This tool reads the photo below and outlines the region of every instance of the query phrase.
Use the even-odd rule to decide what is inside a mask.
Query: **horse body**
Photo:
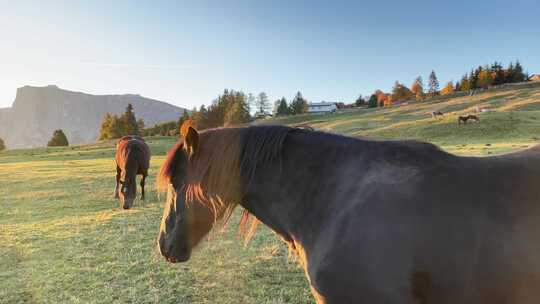
[[[540,256],[540,186],[540,148],[502,156],[485,158],[459,157],[448,154],[429,144],[410,142],[360,140],[336,135],[277,127],[256,127],[237,130],[246,134],[238,144],[244,144],[239,184],[243,186],[240,205],[281,236],[298,255],[318,303],[537,303],[540,298]],[[276,157],[255,161],[248,150],[272,146],[271,141],[253,143],[248,139],[278,134],[284,135]],[[223,131],[215,130],[201,135],[200,154],[206,147],[205,141]],[[160,247],[167,247],[165,236],[168,231],[162,227]],[[174,250],[161,250],[165,256],[175,255]],[[194,210],[206,207],[202,204],[192,204]]]
[[[426,144],[399,142],[363,142],[321,134],[308,136],[295,132],[288,136],[284,150],[282,167],[274,167],[255,177],[251,190],[247,191],[248,202],[241,204],[261,221],[277,231],[288,231],[283,237],[304,252],[299,252],[312,286],[320,299],[330,303],[492,303],[506,297],[506,303],[525,303],[523,296],[540,301],[540,292],[533,289],[540,281],[540,257],[536,257],[540,249],[540,193],[537,186],[540,182],[540,154],[528,160],[539,165],[530,167],[524,157],[466,158],[455,157]],[[515,284],[528,291],[521,296]],[[339,162],[321,162],[321,159],[333,159]]]
[[[136,196],[136,175],[143,175],[140,183],[142,192],[140,197],[144,200],[145,192],[145,181],[148,174],[150,159],[150,150],[142,137],[130,135],[122,137],[117,144],[117,149],[115,157],[117,168],[115,194],[115,198],[119,198],[124,209],[130,209]]]
[[[431,112],[432,118],[436,118],[438,116],[444,116],[443,112],[439,111],[433,111],[435,112]]]
[[[468,124],[466,123],[470,120],[476,121],[474,122],[479,122],[480,120],[478,116],[470,114],[471,115],[463,116],[459,116],[458,119],[458,124],[464,123],[462,124]]]

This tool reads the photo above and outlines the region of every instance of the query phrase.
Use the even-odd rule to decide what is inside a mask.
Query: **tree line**
[[[479,89],[486,89],[490,87],[510,83],[516,83],[528,80],[528,75],[518,60],[516,63],[510,62],[505,69],[500,62],[495,62],[490,65],[479,66],[464,74],[461,79],[455,82],[451,81],[447,82],[441,90],[439,87],[439,81],[434,70],[428,76],[427,87],[424,87],[423,79],[420,75],[414,80],[410,88],[401,83],[396,81],[390,93],[386,93],[381,90],[377,90],[368,98],[364,98],[360,95],[355,102],[356,106],[367,105],[369,107],[382,107],[390,105],[395,102],[399,102],[413,99],[417,101],[421,101],[429,97]]]
[[[102,121],[99,133],[99,140],[114,139],[119,138],[126,135],[141,135],[140,131],[144,129],[144,120],[142,119],[137,120],[134,111],[134,109],[131,103],[129,103],[124,113],[119,116],[115,114],[107,113],[106,114]]]

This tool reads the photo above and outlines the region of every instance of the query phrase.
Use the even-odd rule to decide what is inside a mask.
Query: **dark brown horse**
[[[461,123],[465,124],[470,120],[472,120],[476,122],[479,122],[480,120],[478,116],[470,114],[471,115],[463,116],[459,116],[458,119],[458,124],[462,124]]]
[[[212,227],[215,218],[226,218],[237,205],[244,208],[244,221],[250,213],[278,234],[298,256],[318,303],[434,303],[438,304],[483,303],[540,303],[540,146],[520,152],[494,157],[460,157],[449,154],[430,144],[410,141],[373,141],[280,126],[260,126],[244,128],[217,129],[199,133],[191,127],[183,140],[170,150],[159,177],[160,186],[168,186],[168,196],[158,237],[159,250],[169,262],[182,262],[189,259],[193,248]]]
[[[122,137],[117,144],[117,149],[115,158],[116,162],[116,168],[117,172],[116,177],[115,198],[119,198],[123,209],[130,209],[136,196],[136,175],[143,175],[140,183],[142,192],[141,197],[144,201],[145,193],[145,180],[148,174],[150,158],[150,149],[141,137],[131,135]]]
[[[436,118],[438,116],[444,117],[442,116],[444,116],[443,112],[439,111],[435,111],[431,113],[432,117],[432,118]]]

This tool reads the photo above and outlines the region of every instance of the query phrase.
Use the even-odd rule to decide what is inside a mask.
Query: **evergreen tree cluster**
[[[176,136],[180,134],[179,130],[183,123],[190,118],[188,112],[184,110],[183,115],[176,121],[170,121],[157,124],[151,127],[145,128],[140,132],[142,136]]]
[[[204,129],[244,123],[251,121],[250,110],[250,105],[248,102],[248,98],[243,92],[226,89],[218,98],[213,101],[212,105],[207,108],[204,104],[198,109],[193,109],[192,115],[191,117],[195,126],[199,129]]]
[[[144,129],[141,133],[142,136],[174,136],[178,134],[178,122],[176,121],[170,121],[166,122],[160,123],[148,128]]]
[[[129,103],[124,113],[120,116],[116,115],[117,114],[106,113],[101,125],[99,136],[100,140],[108,139],[112,139],[119,138],[126,135],[140,135],[140,131],[144,126],[144,121],[141,119],[137,120],[134,111],[133,106]]]
[[[51,139],[51,140],[48,141],[47,146],[49,147],[64,146],[68,146],[69,144],[66,136],[62,130],[60,129],[56,130],[55,130]]]
[[[301,92],[297,92],[297,93],[290,104],[288,104],[286,99],[283,97],[275,102],[278,104],[275,112],[277,116],[292,115],[296,115],[306,113],[308,108],[308,101],[303,97]]]
[[[0,151],[4,150],[6,149],[5,144],[2,138],[0,138]]]
[[[516,83],[526,81],[528,77],[519,61],[516,61],[516,63],[510,62],[507,68],[503,68],[502,63],[495,62],[491,65],[479,66],[468,73],[464,74],[460,81],[457,82],[455,86],[455,91],[466,91],[509,83]]]

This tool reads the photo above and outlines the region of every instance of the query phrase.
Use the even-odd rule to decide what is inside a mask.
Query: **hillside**
[[[124,112],[128,103],[133,104],[137,118],[143,118],[148,127],[160,122],[178,119],[185,109],[164,102],[143,97],[139,95],[128,94],[120,95],[94,95],[60,89],[56,86],[37,87],[25,86],[17,90],[17,95],[12,107],[0,109],[0,138],[4,139],[8,148],[44,147],[55,129],[63,129],[71,144],[78,144],[92,142],[96,140],[102,118],[108,112],[119,114]]]
[[[416,139],[434,143],[446,150],[460,154],[484,154],[499,153],[527,147],[538,142],[540,138],[540,82],[489,90],[474,96],[440,97],[433,100],[396,105],[386,108],[344,110],[335,114],[303,115],[265,120],[264,124],[282,124],[289,125],[306,124],[318,129],[354,136],[363,136],[388,139]],[[458,125],[457,121],[458,115],[475,114],[479,116],[481,123],[470,123],[466,125]],[[433,119],[429,114],[434,111],[442,111],[445,117]],[[476,107],[487,112],[476,113]]]

